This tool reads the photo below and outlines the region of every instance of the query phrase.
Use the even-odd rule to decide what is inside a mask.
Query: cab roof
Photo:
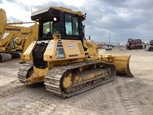
[[[36,21],[37,20],[42,20],[42,16],[44,18],[48,18],[54,16],[59,16],[60,14],[60,12],[66,12],[72,14],[79,15],[77,16],[82,16],[82,12],[80,11],[74,11],[71,9],[70,9],[63,7],[59,6],[61,7],[51,6],[49,7],[47,7],[40,10],[38,10],[34,12],[32,12],[31,19]]]

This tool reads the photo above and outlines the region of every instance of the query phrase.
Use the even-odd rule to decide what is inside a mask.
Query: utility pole
[[[117,46],[119,46],[118,39],[117,37]]]
[[[109,46],[110,44],[110,32],[109,34]]]

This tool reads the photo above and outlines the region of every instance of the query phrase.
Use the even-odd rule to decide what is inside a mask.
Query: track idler
[[[115,54],[103,54],[98,57],[100,57],[102,61],[112,63],[116,66],[117,75],[121,76],[130,77],[134,77],[132,74],[130,70],[129,63],[130,63],[130,59],[131,55],[127,55]]]

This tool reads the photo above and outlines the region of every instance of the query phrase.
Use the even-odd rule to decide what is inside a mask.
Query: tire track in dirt
[[[134,102],[133,98],[132,94],[133,95],[128,89],[126,89],[125,85],[126,83],[124,79],[118,79],[119,82],[117,84],[117,88],[116,86],[118,93],[119,93],[122,100],[124,106],[126,110],[127,115],[143,115],[140,109],[139,110],[139,106]]]
[[[39,87],[39,88],[28,88],[24,86],[25,87],[25,90],[21,92],[16,92],[11,95],[5,95],[5,97],[3,97],[0,99],[1,100],[1,104],[0,105],[1,107],[0,107],[0,110],[1,112],[0,112],[0,115],[2,114],[2,115],[5,115],[6,114],[7,115],[8,114],[8,115],[31,115],[32,114],[32,115],[51,115],[53,113],[55,108],[55,109],[58,104],[62,104],[60,103],[60,99],[57,98],[58,98],[52,95],[47,95],[48,94],[44,89],[43,87]],[[30,100],[33,100],[32,103],[30,102],[30,103],[28,103],[25,106],[24,101],[20,101],[19,102],[18,101],[16,102],[17,105],[15,105],[16,107],[15,107],[15,110],[12,109],[12,110],[9,110],[9,107],[7,108],[7,106],[8,106],[6,102],[8,102],[9,99],[14,99],[14,98],[23,98],[23,99],[30,99]],[[47,96],[51,96],[49,98]],[[3,106],[3,105],[7,105],[7,106]],[[5,110],[2,112],[1,110]],[[20,102],[22,102],[22,104]],[[18,110],[17,112],[16,110]],[[4,112],[5,114],[3,114]]]
[[[152,108],[153,102],[152,98],[153,94],[152,91],[153,93],[152,81],[151,81],[147,79],[138,79],[132,82],[128,83],[125,84],[126,89],[127,89],[131,92],[132,92],[133,97],[132,97],[135,102],[139,107],[143,113],[143,115],[152,115]]]
[[[0,68],[0,73],[2,77],[2,74],[4,78],[11,78],[9,77],[13,78],[17,78],[17,70],[15,68],[14,70],[12,69],[6,71],[6,69],[4,68]]]
[[[24,85],[19,82],[20,81],[15,80],[2,86],[0,86],[0,97],[6,97],[8,95],[21,92],[25,90],[27,89],[25,88],[27,87],[23,86]]]
[[[79,108],[91,110],[96,111],[100,114],[99,115],[103,114],[106,115],[108,114],[108,110],[109,111],[109,115],[127,115],[124,107],[122,103],[122,101],[119,96],[114,86],[115,81],[110,83],[109,83],[96,88],[96,89],[91,90],[83,94],[80,94],[83,96],[77,96],[77,97],[79,100],[73,104],[75,106]]]
[[[103,86],[100,86],[96,88],[91,90],[79,95],[74,97],[74,100],[78,100],[73,103],[71,103],[71,106],[74,106],[80,109],[91,110],[98,113],[98,115],[107,115],[108,107],[105,96],[103,90],[103,88],[101,88],[105,85],[101,85]]]
[[[45,103],[45,101],[40,104],[40,103],[35,103],[35,105],[37,108],[36,112],[37,114],[39,110],[43,110],[42,114],[53,113],[51,112],[55,111],[55,113],[62,110],[70,105],[70,106],[78,108],[79,110],[82,109],[91,110],[97,112],[97,114],[101,115],[102,114],[107,115],[107,114],[109,110],[109,115],[137,115],[141,115],[138,109],[134,103],[130,101],[132,97],[128,94],[130,94],[125,87],[124,84],[131,81],[122,82],[125,81],[119,78],[118,79],[114,81],[107,84],[103,85],[84,93],[65,100],[59,100],[63,103],[55,104],[59,107],[54,107],[54,102],[49,104],[52,104],[53,108],[49,110],[45,109],[50,107]],[[11,94],[20,93],[25,92],[23,91],[28,90],[25,86],[16,80],[5,85],[0,87],[0,97],[5,97]],[[44,104],[44,106],[39,106],[42,104]],[[42,99],[38,99],[39,101],[40,102],[41,100]],[[117,93],[120,92],[119,94]],[[117,87],[117,91],[116,89]],[[120,97],[119,95],[120,93]]]
[[[1,80],[0,87],[5,85],[11,83],[17,79],[13,78],[9,78],[5,77],[5,78],[1,76],[0,77],[0,82]]]
[[[2,112],[0,114],[1,115],[1,114],[6,115],[32,115],[30,114],[35,115],[52,115],[52,112],[53,114],[55,107],[56,109],[56,105],[54,104],[44,104],[38,101],[34,101],[36,102],[30,104],[24,105],[16,106],[15,110],[10,110],[3,108],[6,109]],[[17,110],[19,111],[16,111]]]
[[[139,79],[138,81],[138,79],[130,83],[128,83],[125,85],[132,93],[133,91],[133,96],[137,97],[135,96],[140,95],[147,93],[145,92],[153,91],[153,86],[152,88],[153,82],[153,81],[152,81],[145,79]]]
[[[127,115],[124,107],[122,103],[122,101],[119,97],[119,94],[118,96],[116,89],[115,91],[115,87],[110,87],[109,89],[105,89],[105,94],[107,102],[109,106],[109,115],[115,115],[113,114],[118,115]]]

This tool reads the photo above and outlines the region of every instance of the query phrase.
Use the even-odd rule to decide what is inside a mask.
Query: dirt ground
[[[131,54],[130,65],[130,69],[135,78],[129,78],[117,77],[114,81],[98,87],[86,92],[67,99],[65,99],[55,96],[49,92],[45,90],[45,87],[43,86],[35,88],[30,88],[26,87],[18,81],[17,77],[18,67],[19,69],[18,59],[6,62],[0,63],[0,115],[153,115],[153,52],[149,52],[144,50],[127,50],[124,48],[116,48],[111,51],[105,51],[101,50],[100,53],[106,53]]]

